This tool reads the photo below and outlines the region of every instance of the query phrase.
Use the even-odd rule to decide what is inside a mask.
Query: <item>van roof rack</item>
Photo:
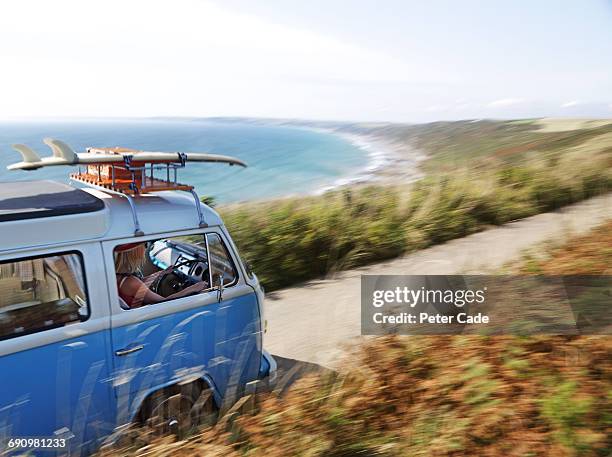
[[[129,202],[135,226],[135,235],[140,237],[144,234],[141,230],[133,198],[140,195],[163,191],[182,191],[190,193],[195,201],[200,227],[206,227],[198,196],[193,186],[179,183],[177,170],[184,168],[188,162],[212,162],[247,167],[246,163],[234,157],[204,153],[166,152],[143,151],[120,147],[106,148],[88,147],[85,153],[76,153],[68,144],[56,139],[46,138],[42,141],[52,149],[52,156],[42,158],[28,146],[21,144],[16,144],[12,147],[22,155],[22,161],[8,166],[8,170],[32,170],[50,166],[79,166],[78,171],[70,174],[70,179],[90,187],[125,197]]]

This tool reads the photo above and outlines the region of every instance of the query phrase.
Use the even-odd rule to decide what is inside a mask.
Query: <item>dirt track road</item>
[[[612,217],[612,193],[567,207],[557,212],[541,214],[416,252],[394,260],[340,273],[330,278],[311,281],[298,286],[274,292],[268,295],[266,310],[269,329],[264,341],[265,346],[272,354],[325,366],[332,368],[342,353],[342,347],[355,341],[360,336],[360,274],[447,274],[491,272],[517,257],[526,249],[537,245],[547,240],[562,240],[571,234],[583,233]]]

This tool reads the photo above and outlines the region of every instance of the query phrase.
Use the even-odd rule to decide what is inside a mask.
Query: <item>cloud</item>
[[[426,111],[430,112],[434,112],[447,111],[448,109],[449,108],[445,105],[432,105],[428,107],[427,106]]]
[[[496,107],[503,107],[510,106],[523,103],[525,102],[525,100],[521,98],[502,98],[504,99],[499,99],[491,102],[486,106],[495,108]]]
[[[456,99],[454,103],[446,104],[436,104],[428,106],[424,109],[428,112],[450,112],[463,111],[474,107],[475,105],[469,102],[465,99]]]
[[[325,117],[335,116],[339,106],[353,106],[356,95],[364,106],[367,93],[357,93],[354,84],[370,84],[374,87],[445,80],[444,72],[418,57],[405,59],[312,30],[291,27],[225,8],[222,3],[197,0],[181,0],[170,4],[161,0],[109,0],[87,4],[74,0],[57,0],[52,3],[25,0],[0,4],[0,57],[3,67],[13,70],[0,72],[0,116],[59,115],[69,116],[96,115],[232,115],[289,116],[315,114]]]
[[[568,108],[576,106],[582,104],[582,102],[578,100],[573,100],[562,104],[561,107],[564,108]]]

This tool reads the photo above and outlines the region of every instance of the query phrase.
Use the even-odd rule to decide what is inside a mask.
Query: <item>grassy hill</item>
[[[422,164],[427,176],[415,184],[359,187],[330,192],[322,196],[294,198],[268,202],[234,205],[219,209],[243,256],[248,259],[269,291],[339,270],[378,261],[476,232],[484,228],[558,208],[609,191],[612,187],[612,124],[586,124],[585,128],[550,132],[537,120],[519,121],[477,121],[443,122],[419,125],[379,124],[334,124],[336,130],[382,136],[390,140],[408,143],[425,151],[429,158]]]

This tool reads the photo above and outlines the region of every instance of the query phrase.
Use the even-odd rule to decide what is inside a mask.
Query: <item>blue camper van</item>
[[[85,166],[71,177],[86,186],[76,187],[52,181],[0,182],[0,429],[0,451],[20,447],[37,453],[42,450],[85,455],[117,436],[126,425],[136,423],[155,427],[163,432],[185,430],[233,404],[241,396],[255,389],[262,380],[273,381],[277,365],[263,347],[264,326],[263,292],[256,277],[242,260],[218,213],[200,202],[192,188],[176,183],[176,171],[190,161],[232,162],[221,156],[193,157],[174,152],[170,157],[135,151],[106,150],[75,154],[63,143],[55,142],[54,157],[40,159],[31,150],[21,151],[25,160],[16,166],[26,169],[65,164]],[[153,177],[161,168],[163,179]]]

